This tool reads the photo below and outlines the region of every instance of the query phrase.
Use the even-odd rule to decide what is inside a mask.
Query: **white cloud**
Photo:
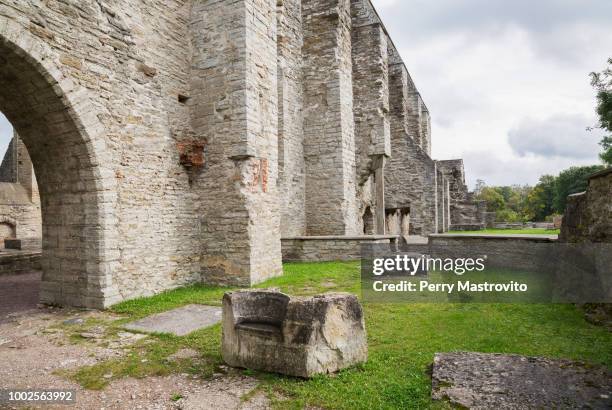
[[[584,128],[594,123],[595,94],[590,85],[588,73],[603,68],[608,57],[612,56],[608,40],[612,37],[612,1],[594,0],[586,3],[576,0],[508,1],[494,0],[435,1],[413,0],[390,4],[373,0],[432,115],[432,155],[439,159],[464,157],[467,177],[471,180],[484,179],[490,184],[534,183],[543,172],[555,174],[568,166],[598,163],[597,133],[587,133]],[[568,129],[545,130],[551,119],[566,124]],[[539,139],[528,137],[537,132]],[[553,134],[561,135],[556,142]]]
[[[603,136],[601,132],[594,131],[588,132],[585,127],[593,125],[594,121],[580,115],[557,115],[544,119],[525,119],[516,127],[509,131],[509,143],[513,151],[518,155],[522,157],[532,154],[546,158],[559,157],[578,159],[592,159],[594,153],[599,149],[598,143]]]

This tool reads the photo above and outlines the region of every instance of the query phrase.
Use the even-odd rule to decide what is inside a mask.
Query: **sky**
[[[482,179],[489,185],[536,184],[541,174],[554,174],[573,165],[598,164],[599,142],[603,134],[600,130],[586,131],[596,124],[595,95],[588,74],[605,68],[607,58],[612,57],[612,0],[372,0],[429,109],[432,119],[432,156],[436,159],[463,158],[469,187],[473,189],[476,179]]]
[[[600,130],[588,132],[586,128],[595,125],[595,93],[590,85],[589,72],[604,69],[608,57],[612,57],[612,0],[372,0],[376,7],[430,111],[432,118],[432,154],[435,159],[464,158],[468,185],[472,188],[477,179],[483,179],[488,185],[535,184],[542,174],[556,174],[569,166],[598,164],[599,141],[602,135]],[[11,127],[0,114],[0,153],[5,151],[11,136]]]

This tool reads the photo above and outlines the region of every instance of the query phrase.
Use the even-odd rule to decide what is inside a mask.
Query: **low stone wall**
[[[309,262],[343,260],[341,261],[358,260],[361,258],[361,244],[393,244],[398,243],[400,237],[388,235],[373,235],[371,236],[310,236],[283,238],[281,241],[282,245],[282,254],[284,262]]]
[[[438,234],[429,236],[429,248],[432,256],[464,258],[474,256],[487,255],[486,267],[509,268],[531,271],[537,270],[546,259],[553,243],[557,242],[554,235],[504,235],[506,236],[479,234],[470,235],[462,234]],[[546,244],[550,246],[537,246]]]
[[[41,270],[41,252],[23,251],[13,251],[9,252],[0,252],[0,275],[25,273],[34,271]]]

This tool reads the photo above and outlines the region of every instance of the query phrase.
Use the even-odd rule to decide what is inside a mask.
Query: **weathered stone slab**
[[[290,297],[275,290],[246,290],[226,293],[223,299],[223,333],[222,350],[223,358],[230,366],[254,369],[301,377],[311,377],[317,374],[333,372],[367,360],[367,342],[362,308],[356,296],[346,293],[329,293],[308,298],[298,297]]]
[[[211,326],[221,321],[222,311],[220,307],[192,304],[194,305],[188,305],[162,313],[152,315],[145,318],[128,324],[124,327],[129,330],[138,331],[148,333],[170,333],[179,336],[183,336],[199,329]]]
[[[612,374],[602,366],[594,366],[572,361],[514,355],[460,352],[456,353],[439,353],[435,355],[432,376],[432,399],[447,399],[453,404],[473,409],[566,408],[610,408],[612,404]]]

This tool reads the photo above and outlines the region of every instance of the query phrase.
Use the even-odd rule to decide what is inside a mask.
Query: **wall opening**
[[[366,207],[362,218],[363,220],[363,234],[368,235],[372,235],[375,233],[374,230],[374,220],[370,205]]]
[[[105,264],[104,243],[105,223],[100,217],[101,185],[99,165],[95,150],[103,149],[94,145],[89,129],[98,135],[102,129],[86,93],[76,84],[62,74],[58,56],[54,55],[26,30],[16,27],[17,33],[11,33],[10,39],[0,35],[0,109],[14,128],[30,157],[32,165],[32,181],[36,180],[40,196],[42,257],[40,263],[43,272],[40,293],[40,302],[75,306],[104,307],[107,299],[104,294],[112,285],[111,277],[100,270]],[[20,236],[20,224],[17,220],[16,235]],[[0,26],[3,19],[0,15]]]

